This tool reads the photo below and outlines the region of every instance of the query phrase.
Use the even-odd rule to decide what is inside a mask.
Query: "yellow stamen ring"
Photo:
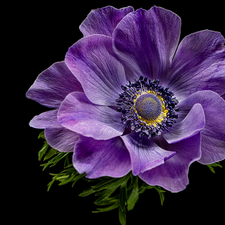
[[[136,99],[134,99],[134,106],[133,108],[135,112],[138,116],[139,119],[148,126],[153,126],[155,127],[163,121],[167,116],[168,110],[166,109],[164,99],[159,95],[157,95],[157,93],[153,91],[150,90],[148,91],[136,94]],[[160,103],[161,112],[160,113],[157,118],[150,120],[147,119],[139,115],[137,107],[137,102],[140,97],[146,95],[147,97],[147,94],[151,94],[157,97]]]

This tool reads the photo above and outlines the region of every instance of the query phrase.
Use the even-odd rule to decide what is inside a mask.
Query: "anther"
[[[116,109],[117,111],[122,113],[122,121],[128,129],[130,127],[131,132],[135,132],[139,133],[139,137],[146,136],[149,138],[161,135],[161,132],[168,131],[168,127],[170,127],[175,123],[178,116],[176,112],[180,111],[180,108],[174,106],[178,105],[178,100],[174,96],[173,92],[169,91],[169,89],[159,85],[159,80],[155,80],[151,81],[146,77],[141,76],[135,79],[132,83],[130,80],[126,86],[122,85],[121,88],[123,91],[123,93],[119,94],[119,97],[116,101],[118,106]]]

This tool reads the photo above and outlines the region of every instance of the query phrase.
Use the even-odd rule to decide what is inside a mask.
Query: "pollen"
[[[134,107],[135,113],[137,113],[139,120],[144,122],[145,123],[149,126],[153,126],[156,127],[158,123],[162,122],[166,116],[168,110],[165,109],[165,105],[161,96],[159,96],[152,92],[145,92],[135,98],[134,104],[135,102]]]
[[[175,107],[178,103],[177,99],[173,95],[173,93],[166,88],[159,86],[159,80],[150,80],[141,76],[131,83],[129,80],[129,84],[121,87],[123,91],[116,100],[118,106],[116,111],[122,112],[122,121],[126,126],[126,127],[131,129],[131,132],[135,132],[139,133],[140,138],[145,135],[149,138],[154,137],[159,135],[173,125],[178,117],[178,115],[176,112],[180,110],[179,108]]]

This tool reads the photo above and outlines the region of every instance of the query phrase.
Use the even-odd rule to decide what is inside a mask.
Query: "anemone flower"
[[[153,7],[149,10],[139,9],[135,11],[132,7],[117,9],[110,6],[92,11],[79,27],[84,36],[68,49],[64,61],[55,63],[39,75],[27,93],[27,97],[52,109],[33,118],[30,123],[31,127],[44,129],[46,139],[50,146],[62,152],[73,152],[73,165],[80,174],[85,173],[87,178],[91,179],[106,176],[118,178],[126,175],[130,171],[148,184],[160,186],[172,192],[178,192],[186,188],[189,182],[188,173],[190,165],[196,161],[202,164],[211,164],[225,159],[225,56],[224,37],[218,32],[205,30],[193,33],[185,37],[179,42],[181,26],[181,19],[171,11],[158,7]]]

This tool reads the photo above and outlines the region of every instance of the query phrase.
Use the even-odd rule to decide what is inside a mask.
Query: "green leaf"
[[[74,174],[66,176],[62,177],[64,176],[58,178],[57,180],[58,180],[62,183],[59,183],[59,186],[65,185],[66,184],[72,182],[72,188],[75,184],[75,183],[83,177],[86,175],[84,174],[72,173]]]
[[[64,168],[67,168],[73,166],[71,162],[70,164],[70,157],[68,157],[68,154],[65,158],[64,163]]]
[[[52,181],[48,183],[48,192],[55,181],[58,181],[60,186],[65,184],[72,183],[72,187],[74,186],[76,182],[85,176],[85,174],[79,174],[75,169],[70,161],[71,155],[69,156],[70,152],[60,152],[54,148],[50,148],[46,140],[41,150],[39,151],[38,155],[38,159],[40,160],[44,157],[43,161],[48,161],[40,166],[43,166],[43,170],[44,170],[48,167],[50,167],[54,166],[63,159],[64,159],[64,170],[58,173],[59,174],[55,174],[49,173],[52,177]],[[41,132],[38,137],[39,139],[41,138],[45,140],[44,133],[45,132]]]
[[[138,177],[133,178],[135,179],[133,186],[133,189],[128,199],[127,204],[127,210],[129,211],[133,209],[139,198],[139,194],[138,190],[139,192],[138,183]]]
[[[45,141],[44,131],[43,131],[39,134],[38,139],[44,139]]]
[[[154,186],[154,187],[158,193],[160,198],[161,205],[163,205],[165,198],[164,193],[167,192],[160,187],[158,187]]]
[[[107,189],[96,194],[95,195],[95,196],[99,196],[94,203],[97,205],[104,205],[108,203],[108,200],[111,195],[116,191],[116,188],[114,187],[110,189]]]
[[[79,176],[78,174],[74,180],[73,178],[73,182],[72,187],[74,187],[75,183],[86,175],[87,174],[79,174]]]
[[[58,174],[49,174],[53,176],[52,179],[52,180],[48,185],[48,191],[52,185],[55,182],[53,181],[57,181],[59,182],[59,186],[66,185],[64,184],[72,183],[72,188],[76,182],[85,176],[85,174],[80,174],[76,171],[72,165],[71,163],[69,169],[68,167],[64,170],[62,171]]]
[[[55,155],[55,153],[56,155],[58,151],[55,149],[51,148],[47,153],[44,158],[44,162],[45,161],[49,159]]]
[[[108,177],[105,179],[101,179],[103,180],[94,186],[92,186],[93,189],[97,191],[99,191],[110,188],[110,189],[114,187],[114,188],[118,188],[123,182],[125,178],[126,177],[118,178],[112,178]]]
[[[120,193],[119,197],[120,201],[120,207],[123,212],[125,210],[125,206],[127,202],[127,180],[125,180],[122,184],[120,188]]]
[[[48,192],[55,181],[54,178],[52,181],[48,183],[47,188],[48,186],[47,190]]]
[[[207,165],[211,172],[215,173],[215,171],[214,167],[218,167],[222,168],[222,164],[221,166],[219,162],[218,162],[216,163],[215,163]]]
[[[139,198],[139,194],[137,190],[133,189],[131,194],[129,198],[127,204],[129,205],[127,207],[128,211],[132,210],[137,202]]]
[[[126,210],[125,208],[122,212],[121,207],[119,207],[119,220],[121,224],[122,225],[126,225]]]
[[[97,208],[98,211],[92,211],[93,213],[97,213],[110,211],[115,209],[119,207],[119,201],[116,201],[115,203],[107,207],[103,208]]]
[[[48,149],[49,145],[48,144],[46,140],[43,146],[39,152],[38,153],[38,160],[41,161],[41,160],[46,153]]]
[[[116,183],[121,181],[119,180],[117,180],[113,178],[111,179],[102,179],[102,181],[98,180],[101,181],[96,184],[97,185],[92,186],[92,189],[98,191],[104,190],[105,189],[113,187],[111,186],[116,186]]]
[[[52,167],[54,166],[60,161],[67,156],[70,152],[64,153],[65,152],[60,152],[56,150],[55,151],[56,156],[52,158],[46,163],[41,165],[41,166],[45,167],[42,169],[44,170],[48,167]]]
[[[153,189],[154,187],[155,186],[151,186],[144,182],[142,182],[142,184],[140,188],[139,193],[140,194],[144,193],[146,189]]]
[[[81,193],[78,195],[81,197],[85,197],[90,195],[96,192],[96,191],[91,188],[90,188],[86,190],[85,190]]]

